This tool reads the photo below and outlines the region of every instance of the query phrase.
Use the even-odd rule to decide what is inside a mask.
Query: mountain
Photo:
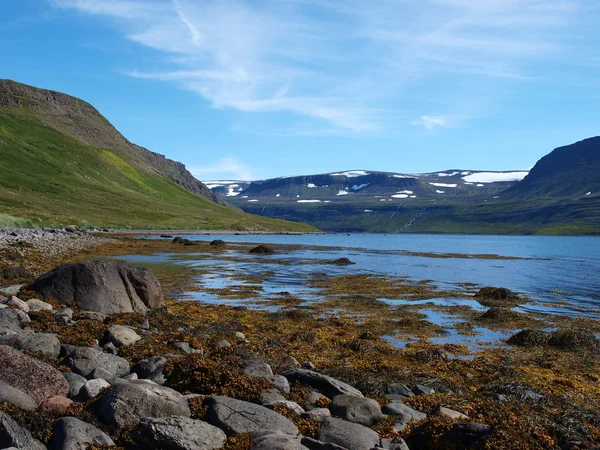
[[[458,169],[433,173],[413,174],[354,170],[343,172],[255,181],[210,181],[206,184],[216,193],[246,211],[271,217],[307,222],[323,230],[335,232],[376,232],[526,234],[600,234],[600,138],[591,138],[569,146],[558,148],[540,160],[531,171],[489,172]]]
[[[50,225],[88,223],[95,226],[257,230],[307,230],[311,227],[250,215],[230,206],[189,173],[184,165],[129,142],[91,105],[81,100],[61,93],[37,88],[6,80],[0,80],[0,172],[0,224],[22,218],[33,224]]]

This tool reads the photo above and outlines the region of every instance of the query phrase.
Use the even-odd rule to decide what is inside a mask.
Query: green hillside
[[[46,102],[35,97],[49,92],[10,82],[0,82],[0,221],[10,225],[13,221],[11,217],[24,219],[35,225],[88,224],[101,227],[174,228],[304,231],[312,230],[310,226],[250,215],[217,201],[211,193],[185,170],[182,165],[129,143],[101,116],[85,103],[61,94]],[[65,115],[65,99],[76,102],[71,112]],[[105,143],[103,147],[90,145],[90,142]],[[32,96],[15,95],[15,86],[17,95],[31,92]],[[74,117],[72,111],[79,111],[79,117]],[[17,219],[16,224],[28,223]],[[54,109],[63,109],[56,114]]]

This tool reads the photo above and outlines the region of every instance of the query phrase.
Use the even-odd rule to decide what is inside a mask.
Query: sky
[[[413,173],[434,172],[448,169],[499,170],[528,169],[552,149],[600,134],[600,4],[594,0],[55,0],[2,0],[0,77],[77,96],[95,105],[129,140],[181,162],[199,179],[257,179],[358,169]]]

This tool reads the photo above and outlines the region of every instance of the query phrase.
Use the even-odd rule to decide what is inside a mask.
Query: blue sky
[[[249,179],[361,169],[406,172],[428,172],[454,168],[498,170],[527,169],[555,147],[600,134],[600,3],[595,0],[235,0],[5,0],[0,18],[0,42],[2,46],[1,77],[76,95],[94,104],[129,140],[183,162],[199,179]]]

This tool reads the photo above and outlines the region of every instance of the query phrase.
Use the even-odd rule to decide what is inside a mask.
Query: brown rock
[[[67,410],[73,403],[73,401],[63,396],[52,396],[44,401],[39,407],[40,411],[51,414],[56,416],[60,416],[65,415]]]
[[[0,346],[0,380],[28,394],[39,404],[50,397],[57,395],[66,396],[69,391],[69,384],[61,373],[48,364],[28,356],[7,346]]]

